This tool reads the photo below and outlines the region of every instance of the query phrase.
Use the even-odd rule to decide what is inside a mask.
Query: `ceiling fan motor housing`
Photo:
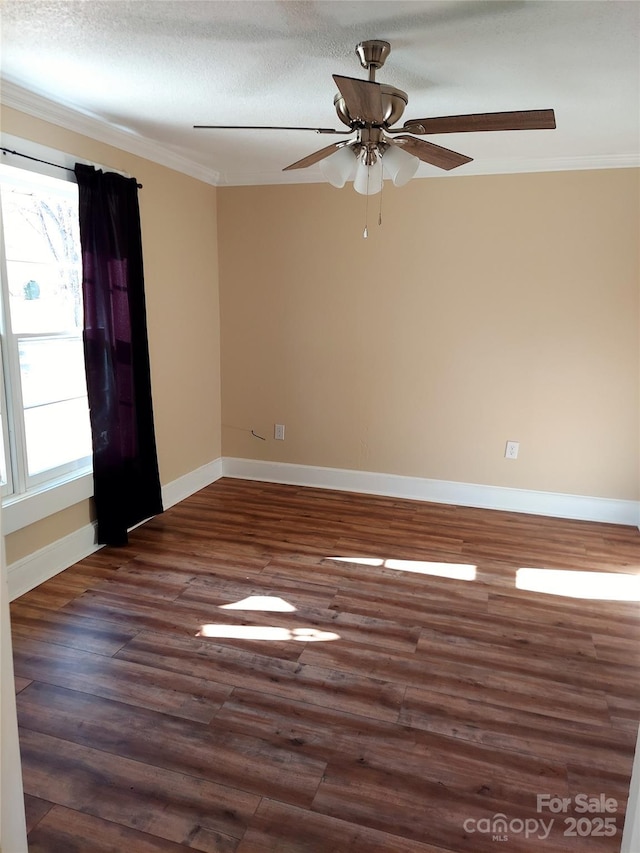
[[[388,127],[392,126],[402,117],[405,108],[408,102],[408,97],[406,93],[401,90],[389,85],[384,84],[380,84],[383,109],[383,124]],[[339,94],[334,97],[334,105],[339,119],[345,124],[350,127],[354,127],[355,121],[350,115],[343,96]]]

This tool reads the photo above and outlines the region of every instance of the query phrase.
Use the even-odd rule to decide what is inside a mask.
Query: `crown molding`
[[[544,172],[586,170],[596,170],[622,168],[640,168],[640,153],[622,155],[615,154],[607,155],[596,155],[533,159],[491,160],[475,161],[464,166],[465,174],[481,175],[502,174],[514,174]]]
[[[640,168],[640,155],[602,155],[565,158],[473,161],[452,172],[436,171],[422,174],[418,173],[413,180],[487,175],[538,173],[543,172],[629,168]],[[303,171],[291,172],[220,172],[218,186],[226,186],[286,185],[298,184],[327,183],[319,168],[311,167]]]
[[[221,181],[221,175],[216,171],[202,166],[154,141],[123,128],[117,127],[98,117],[80,112],[24,89],[3,78],[0,82],[0,103],[37,118],[78,133],[185,174],[212,185],[218,185]]]

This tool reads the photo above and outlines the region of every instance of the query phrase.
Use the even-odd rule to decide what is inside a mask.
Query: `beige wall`
[[[339,190],[323,184],[273,187],[221,188],[218,192],[222,361],[223,454],[235,456],[620,499],[638,499],[639,371],[638,279],[639,171],[617,170],[415,180],[400,190],[385,183],[382,228],[377,227],[379,196],[369,201],[369,239],[362,240],[366,201],[349,187]],[[503,458],[506,439],[520,441],[520,458],[514,462]],[[273,442],[273,423],[286,424],[286,442]],[[265,443],[250,436],[251,428],[270,439]]]
[[[133,175],[143,184],[140,199],[153,401],[161,481],[166,484],[219,457],[221,452],[220,417],[219,317],[216,203],[216,188],[141,158],[10,109],[2,109],[2,128],[4,132],[37,142]],[[10,563],[87,524],[90,510],[88,503],[73,507],[7,537],[7,559]]]

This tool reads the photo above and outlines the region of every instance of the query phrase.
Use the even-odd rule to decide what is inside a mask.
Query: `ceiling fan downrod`
[[[369,82],[375,82],[375,74],[377,70],[383,66],[390,52],[391,47],[389,42],[381,40],[365,40],[356,46],[355,51],[359,58],[362,67],[368,70],[369,74]]]

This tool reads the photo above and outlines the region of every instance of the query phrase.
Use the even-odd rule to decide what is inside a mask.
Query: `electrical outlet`
[[[285,440],[285,424],[274,424],[274,438],[277,440]]]
[[[519,441],[506,441],[505,455],[504,453],[505,458],[514,460],[517,459],[519,450]]]

